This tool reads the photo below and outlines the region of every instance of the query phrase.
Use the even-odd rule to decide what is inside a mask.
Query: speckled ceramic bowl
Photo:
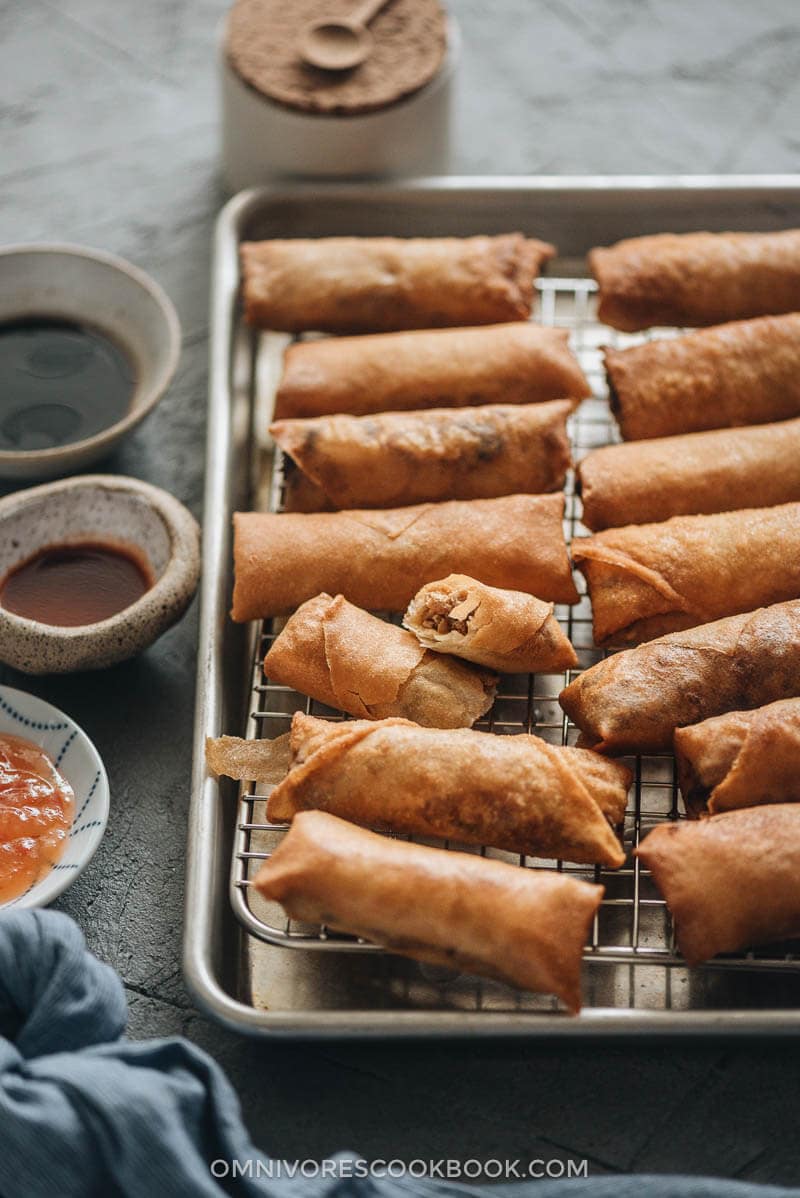
[[[42,747],[54,761],[62,775],[71,785],[75,795],[75,811],[69,840],[61,858],[44,876],[21,896],[0,905],[0,910],[45,906],[61,894],[89,864],[104,834],[109,811],[109,785],[104,765],[96,748],[84,731],[68,716],[57,708],[37,697],[7,686],[0,686],[0,733],[23,737]]]
[[[0,248],[0,322],[39,315],[73,320],[102,331],[126,351],[135,371],[133,394],[126,415],[90,437],[50,448],[24,450],[0,449],[0,477],[32,480],[51,478],[84,469],[108,453],[145,418],[164,394],[175,372],[180,353],[181,330],[174,306],[161,288],[145,273],[122,259],[101,251],[60,243],[10,245]]]
[[[191,513],[172,496],[157,487],[123,476],[89,475],[27,489],[0,500],[0,578],[45,547],[66,542],[95,541],[122,542],[138,549],[148,561],[156,581],[138,600],[111,618],[84,626],[59,627],[28,619],[0,607],[0,661],[29,674],[62,673],[107,667],[131,657],[146,648],[183,615],[196,590],[200,567],[199,528]]]

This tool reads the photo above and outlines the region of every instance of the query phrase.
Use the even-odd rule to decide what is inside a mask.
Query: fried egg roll
[[[387,411],[508,404],[528,404],[563,398],[582,398],[591,394],[588,382],[568,346],[568,331],[524,322],[483,327],[425,331],[298,342],[287,348],[275,401],[275,418],[305,418],[341,413],[364,415]]]
[[[800,416],[800,313],[736,322],[674,338],[663,338],[624,350],[605,348],[605,360],[611,404],[624,440],[636,440],[729,427],[766,423]]]
[[[658,752],[671,750],[674,730],[725,712],[758,707],[783,698],[800,696],[800,601],[782,603],[672,634],[611,656],[580,674],[558,697],[562,707],[583,734],[579,743],[607,753]]]
[[[449,838],[467,844],[482,844],[522,854],[619,867],[626,857],[611,826],[622,822],[631,773],[623,766],[581,749],[556,747],[532,735],[503,736],[466,730],[424,728],[405,720],[328,722],[297,712],[293,717],[290,738],[292,757],[288,774],[269,796],[267,811],[270,822],[288,822],[302,809],[322,809],[365,826],[403,833]],[[262,742],[266,758],[274,752],[268,741]]]
[[[330,706],[366,720],[400,715],[422,725],[446,728],[469,727],[491,707],[498,678],[426,650],[411,633],[387,623],[347,602],[342,596],[320,595],[304,603],[290,618],[273,643],[264,661],[264,672],[272,681],[291,687]]]
[[[719,954],[800,935],[800,807],[788,803],[728,812],[698,821],[683,821],[660,826],[647,835],[635,853],[650,871],[673,916],[679,948],[691,967]]]
[[[555,994],[576,1014],[580,1008],[580,976],[582,952],[604,888],[551,871],[527,869],[474,855],[426,847],[377,835],[319,811],[299,814],[282,843],[261,868],[253,884],[265,899],[280,902],[290,919],[316,923],[377,942],[394,953],[468,973],[492,977],[521,988]]]
[[[572,541],[572,557],[585,576],[592,603],[595,644],[631,644],[773,603],[800,598],[800,501],[769,508],[748,509],[709,515],[675,517],[660,524],[632,525]]]
[[[602,447],[589,452],[576,467],[583,504],[583,523],[592,530],[663,521],[675,515],[708,514],[744,508],[756,498],[765,507],[800,500],[800,418],[775,424],[736,429],[703,432]]]
[[[562,526],[564,494],[551,494],[419,505],[381,511],[361,510],[314,514],[235,513],[234,520],[234,551],[235,573],[232,617],[237,621],[286,614],[319,593],[341,594],[355,605],[371,610],[403,611],[414,594],[427,580],[467,569],[491,585],[512,586],[554,602],[577,602]]]
[[[489,498],[518,493],[539,493],[562,489],[570,462],[570,448],[565,425],[574,403],[565,399],[539,405],[503,406],[388,413],[359,417],[345,415],[273,422],[269,432],[290,460],[286,478],[286,510],[311,511],[367,507],[380,508],[451,499]]]
[[[615,328],[631,332],[658,325],[699,327],[740,319],[800,310],[800,229],[766,233],[668,233],[623,240],[610,247],[595,247],[588,256],[589,269],[599,284],[599,320]]]
[[[464,238],[379,238],[341,237],[243,242],[240,251],[246,321],[258,327],[291,332],[313,330],[337,333],[371,332],[487,324],[525,319],[531,314],[535,281],[544,263],[555,255],[555,246],[515,233]]]
[[[521,592],[491,587],[465,575],[453,574],[447,578],[426,584],[413,598],[404,616],[404,624],[425,648],[443,654],[450,654],[503,673],[555,672],[576,666],[578,661],[575,651],[553,613],[553,605]]]
[[[792,698],[775,702],[754,710],[730,712],[675,731],[674,743],[680,788],[689,811],[698,812],[705,808],[712,814],[738,808],[775,803],[800,802],[800,699]]]

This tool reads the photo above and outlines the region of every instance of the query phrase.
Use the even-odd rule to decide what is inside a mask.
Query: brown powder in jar
[[[391,0],[369,24],[374,46],[366,61],[352,70],[341,72],[323,71],[303,63],[298,50],[303,30],[313,22],[346,18],[357,8],[356,0],[236,0],[228,20],[226,48],[229,64],[248,85],[272,101],[299,111],[333,115],[355,115],[384,108],[424,87],[440,68],[447,46],[447,16],[438,0]]]

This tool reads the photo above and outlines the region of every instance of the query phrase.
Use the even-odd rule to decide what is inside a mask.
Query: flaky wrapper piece
[[[382,511],[356,510],[336,513],[296,514],[235,513],[234,520],[234,566],[233,619],[237,621],[286,614],[319,593],[340,594],[357,606],[371,610],[402,611],[419,588],[430,579],[467,569],[492,586],[512,586],[555,602],[578,602],[561,525],[564,507],[563,493],[419,505]]]
[[[291,687],[323,703],[363,719],[379,719],[399,715],[423,725],[446,728],[469,727],[491,707],[497,683],[496,675],[473,669],[425,650],[411,633],[387,623],[347,602],[342,596],[320,595],[300,606],[274,641],[264,661],[264,673],[275,682]]]
[[[582,951],[604,888],[551,871],[526,869],[470,854],[426,847],[381,836],[319,811],[298,814],[284,840],[256,876],[254,885],[265,899],[280,902],[289,917],[369,939],[398,954],[464,972],[496,978],[523,989],[554,993],[576,1014],[580,1009],[580,975]]]
[[[243,242],[240,249],[246,321],[258,327],[291,332],[314,330],[341,333],[370,332],[488,324],[525,319],[531,314],[534,281],[544,263],[556,254],[553,246],[518,233],[464,238],[375,238],[341,237]]]
[[[632,644],[764,605],[800,597],[800,502],[778,506],[707,515],[675,517],[663,523],[613,529],[572,542],[572,558],[585,576],[592,603],[595,644]]]
[[[504,673],[554,672],[577,666],[577,655],[553,613],[553,605],[521,592],[490,587],[466,575],[452,574],[446,578],[429,583],[414,596],[404,616],[404,624],[425,648],[444,654],[450,654]]]
[[[775,424],[700,432],[606,446],[591,451],[580,461],[577,472],[583,508],[581,521],[594,531],[626,525],[661,522],[677,515],[708,514],[745,508],[756,498],[765,507],[800,500],[800,418]]]
[[[800,229],[766,233],[666,233],[623,240],[610,247],[595,247],[588,256],[589,269],[599,284],[599,320],[622,331],[636,331],[657,325],[701,326],[800,309]]]
[[[431,409],[499,404],[532,404],[566,397],[581,398],[590,394],[590,387],[568,345],[568,330],[518,322],[493,326],[329,339],[294,343],[287,348],[275,403],[275,418],[315,417],[339,413],[366,415],[389,411]]]
[[[800,314],[736,322],[674,338],[661,338],[625,350],[605,349],[611,406],[625,440],[638,440],[719,428],[761,424],[800,416]]]
[[[650,870],[674,917],[678,944],[689,965],[696,965],[716,955],[800,935],[800,807],[788,803],[728,812],[698,821],[684,821],[660,826],[646,836],[635,853],[646,867]]]
[[[322,809],[365,826],[495,847],[513,852],[619,867],[625,855],[609,823],[619,824],[624,812],[631,771],[581,749],[555,747],[532,735],[504,736],[469,731],[424,728],[403,719],[331,723],[297,712],[293,717],[291,733],[292,762],[287,776],[268,797],[269,820],[286,823],[303,809]]]
[[[690,813],[702,813],[705,806],[710,814],[766,804],[800,802],[800,697],[775,702],[754,710],[732,712],[711,718],[698,724],[676,730],[674,743],[680,788]]]
[[[582,733],[581,743],[606,753],[658,752],[671,750],[674,730],[728,711],[758,707],[779,699],[800,695],[800,601],[793,601],[730,617],[683,632],[674,633],[604,659],[578,676],[559,696],[560,704]]]
[[[489,498],[518,493],[541,493],[562,489],[571,457],[565,421],[575,406],[569,399],[534,405],[497,405],[474,408],[385,413],[369,417],[340,415],[313,419],[276,421],[269,430],[292,464],[287,474],[286,508],[292,511],[311,511],[369,507],[380,508],[457,499]]]

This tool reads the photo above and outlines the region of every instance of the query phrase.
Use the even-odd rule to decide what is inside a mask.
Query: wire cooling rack
[[[625,758],[634,775],[623,825],[618,829],[627,852],[626,864],[617,871],[585,867],[444,841],[425,841],[516,863],[525,868],[550,868],[604,884],[605,895],[593,923],[584,959],[599,966],[641,966],[651,973],[660,968],[660,984],[647,1004],[668,1008],[684,1005],[673,994],[677,975],[686,984],[688,972],[675,947],[670,915],[649,873],[632,854],[643,835],[662,822],[686,817],[677,787],[674,757],[670,755]],[[285,834],[285,826],[268,823],[265,813],[266,793],[251,784],[241,786],[232,861],[230,897],[237,918],[250,934],[269,944],[305,950],[370,954],[394,961],[376,944],[287,919],[280,905],[265,901],[252,886],[254,876]],[[638,344],[648,335],[622,335],[596,322],[594,281],[587,278],[549,277],[538,280],[538,322],[570,329],[571,343],[594,392],[570,419],[570,437],[575,462],[592,448],[620,440],[608,406],[601,347]],[[563,674],[503,676],[491,712],[474,726],[479,730],[502,735],[532,733],[556,745],[575,744],[579,733],[560,708],[556,696],[576,675],[608,654],[593,647],[590,605],[582,575],[575,575],[581,598],[577,605],[556,607],[556,613],[576,649],[580,666]],[[281,623],[268,621],[254,626],[250,646],[250,705],[245,736],[271,739],[288,731],[293,713],[298,710],[333,721],[348,717],[264,677],[261,663]],[[253,334],[251,367],[257,426],[252,432],[263,440],[286,337]],[[790,945],[716,958],[702,969],[783,972],[800,970],[800,945]],[[264,457],[276,453],[269,445],[254,460],[256,490],[268,475],[269,485],[261,489],[264,504],[279,511],[283,483],[279,456],[274,470],[263,470]],[[461,1005],[517,1008],[525,1001],[501,987],[503,997],[488,1004],[485,984],[471,979]],[[565,533],[568,540],[589,533],[581,522],[581,505],[571,472],[566,485]],[[595,1005],[638,1005],[635,979],[642,971],[631,969],[624,994],[616,987],[598,985]],[[449,972],[418,965],[428,985],[453,980]],[[657,336],[675,335],[673,330],[660,330]],[[427,991],[420,1001],[430,1002]]]

